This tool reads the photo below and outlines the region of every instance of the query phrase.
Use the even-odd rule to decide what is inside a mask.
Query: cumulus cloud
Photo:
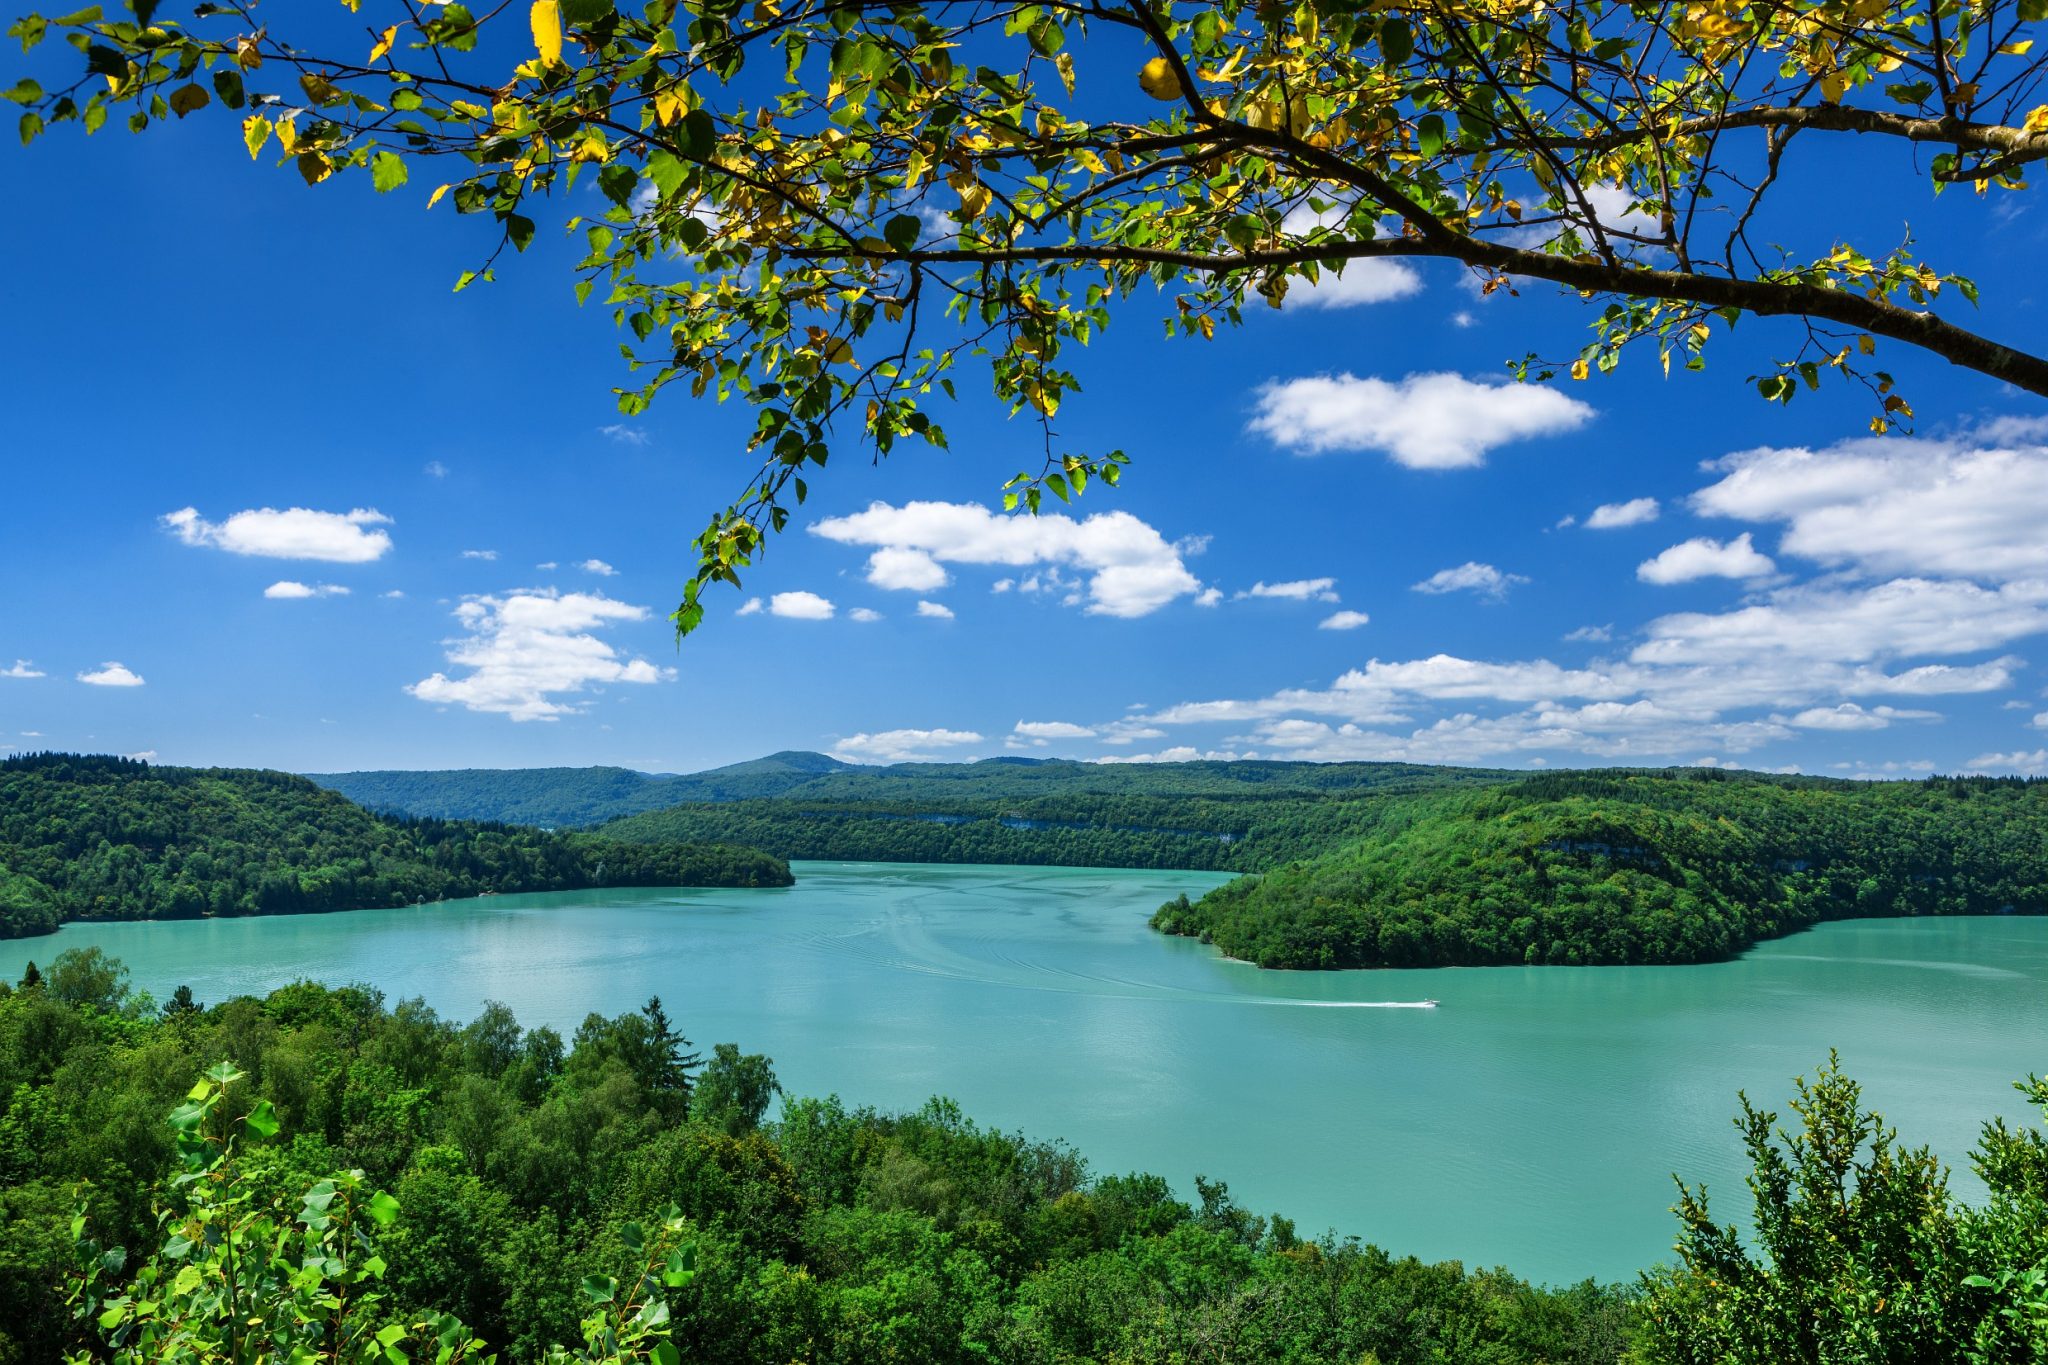
[[[768,610],[774,616],[803,620],[827,620],[835,616],[836,608],[831,601],[813,592],[799,590],[773,594],[769,599]]]
[[[1235,599],[1262,598],[1308,601],[1337,602],[1340,596],[1334,591],[1335,579],[1330,576],[1268,584],[1263,581],[1256,582],[1251,588],[1234,593]]]
[[[1939,713],[1922,710],[1904,710],[1883,705],[1867,709],[1853,702],[1843,702],[1831,707],[1810,708],[1791,717],[1789,723],[1800,728],[1840,731],[1874,730],[1887,728],[1896,721],[1940,720]]]
[[[1024,739],[1064,740],[1095,738],[1098,731],[1093,727],[1062,721],[1020,721],[1013,726],[1013,735]]]
[[[343,514],[296,507],[285,509],[264,508],[239,511],[216,523],[205,520],[193,506],[164,515],[160,523],[186,545],[216,547],[238,555],[358,564],[378,559],[392,548],[391,535],[380,527],[391,524],[392,519],[372,509],[357,508]]]
[[[11,667],[0,671],[0,677],[19,679],[30,679],[46,677],[46,673],[34,667],[31,660],[17,658]]]
[[[1043,566],[1041,571],[1017,580],[1017,591],[1042,591],[1066,584],[1059,571],[1064,567],[1085,574],[1085,587],[1062,598],[1079,600],[1090,614],[1127,618],[1146,615],[1201,589],[1201,583],[1186,569],[1181,552],[1149,524],[1123,511],[1095,514],[1078,521],[1063,514],[999,515],[976,503],[912,502],[899,507],[877,501],[860,513],[824,519],[810,528],[812,533],[839,543],[903,552],[886,561],[892,574],[930,577],[913,556],[922,555],[934,568],[943,563],[987,565],[1020,569]],[[877,555],[870,558],[869,580],[876,580]]]
[[[590,558],[581,562],[577,567],[586,572],[594,575],[607,577],[616,576],[617,571],[612,565],[600,559]]]
[[[764,609],[764,603],[762,598],[757,596],[748,598],[734,613],[739,616],[748,616],[762,613]]]
[[[955,618],[955,613],[943,604],[927,600],[921,600],[917,603],[915,614],[920,617],[935,619],[951,620]]]
[[[625,658],[595,633],[618,624],[649,620],[649,610],[595,593],[563,593],[550,589],[519,589],[499,595],[475,595],[464,598],[454,613],[466,634],[447,643],[446,660],[461,673],[453,678],[439,671],[405,689],[420,700],[506,716],[515,721],[553,721],[584,709],[573,697],[606,684],[652,684],[675,676],[675,671],[639,658]]]
[[[1652,620],[1630,658],[1644,664],[1758,665],[1767,660],[1862,662],[1886,656],[1964,654],[1998,648],[2020,638],[2048,631],[2048,582],[1988,589],[1967,582],[1900,579],[1867,587],[1795,586],[1774,593],[1765,601],[1723,613],[1675,613]],[[1927,666],[1946,675],[1967,671],[1946,664]]]
[[[881,612],[865,607],[856,607],[849,612],[850,620],[861,623],[870,623],[883,619]]]
[[[1696,537],[1672,546],[1638,566],[1637,577],[1645,582],[1661,585],[1672,585],[1710,577],[1752,579],[1773,573],[1777,567],[1771,559],[1754,548],[1751,533],[1746,532],[1725,543],[1709,537]]]
[[[905,728],[872,733],[863,732],[838,741],[833,748],[835,755],[850,761],[891,763],[929,759],[936,750],[983,742],[983,736],[977,732],[945,729],[909,729]]]
[[[1583,524],[1588,529],[1615,529],[1644,524],[1657,520],[1661,506],[1655,497],[1640,497],[1626,501],[1599,505],[1587,516]]]
[[[460,554],[462,559],[490,562],[496,561],[500,553],[494,549],[463,549]]]
[[[144,686],[145,679],[118,661],[110,661],[101,664],[98,668],[80,672],[76,676],[78,682],[94,686],[125,688]]]
[[[1966,771],[1992,773],[2013,773],[2025,775],[2042,775],[2048,772],[2048,749],[2038,749],[2031,751],[1997,752],[1981,754],[1970,760],[1966,767]]]
[[[263,596],[268,599],[305,599],[349,595],[350,589],[346,586],[323,583],[311,585],[293,580],[281,580],[273,583],[264,589]]]
[[[1427,594],[1438,595],[1461,591],[1470,591],[1482,597],[1497,600],[1504,598],[1511,587],[1529,582],[1528,578],[1522,575],[1503,572],[1491,564],[1469,561],[1456,567],[1440,570],[1428,578],[1411,585],[1411,590]]]
[[[945,568],[925,550],[906,547],[886,546],[873,552],[869,559],[866,576],[871,584],[885,589],[924,592],[946,587],[950,580]],[[995,591],[1004,591],[1007,587],[999,587]],[[1007,586],[1010,580],[1000,580]]]
[[[2048,575],[2048,539],[2039,530],[2048,517],[2048,448],[2038,427],[2003,423],[1954,439],[1855,440],[1823,449],[1764,449],[1732,455],[1712,467],[1724,477],[1693,496],[1693,509],[1705,515],[1785,525],[1780,551],[1833,568],[1851,568],[1870,575],[1932,575],[2003,581]]]
[[[1350,630],[1362,627],[1369,623],[1370,617],[1366,612],[1354,610],[1340,610],[1324,618],[1318,625],[1319,630]]]
[[[1285,306],[1327,309],[1355,307],[1392,301],[1412,296],[1422,291],[1423,279],[1412,267],[1399,261],[1366,258],[1348,261],[1340,269],[1325,266],[1316,282],[1292,281],[1285,299]]]
[[[1611,625],[1587,625],[1576,628],[1562,637],[1567,642],[1605,643],[1613,640],[1613,629]]]
[[[1345,373],[1268,382],[1259,390],[1252,429],[1287,449],[1310,455],[1343,450],[1379,450],[1405,466],[1422,470],[1480,466],[1490,450],[1507,443],[1574,430],[1593,418],[1593,408],[1554,389],[1532,385],[1475,382],[1453,373],[1421,373],[1393,382]]]

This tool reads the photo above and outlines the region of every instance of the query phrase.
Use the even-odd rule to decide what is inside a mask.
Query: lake
[[[1226,1180],[1240,1203],[1293,1217],[1305,1235],[1331,1227],[1403,1253],[1503,1265],[1535,1280],[1617,1279],[1670,1254],[1672,1171],[1709,1183],[1724,1221],[1747,1208],[1732,1114],[1738,1089],[1781,1111],[1793,1075],[1812,1073],[1832,1046],[1902,1135],[1961,1165],[1985,1117],[2032,1118],[2010,1081],[2048,1067],[2048,919],[1976,918],[1845,922],[1772,943],[1731,964],[1661,968],[1509,968],[1327,973],[1264,972],[1145,926],[1159,902],[1220,883],[1213,873],[800,862],[796,888],[764,891],[632,890],[495,897],[412,909],[178,923],[71,925],[52,938],[0,942],[0,974],[93,943],[129,962],[136,984],[163,996],[182,982],[208,1002],[302,978],[376,983],[392,999],[421,994],[445,1015],[467,1019],[488,998],[511,1004],[523,1022],[571,1030],[587,1011],[625,1012],[655,993],[699,1047],[726,1040],[771,1055],[788,1090],[893,1108],[948,1094],[979,1122],[1072,1141],[1101,1173],[1155,1170],[1189,1195],[1195,1173]],[[1438,1009],[1398,1007],[1431,996]]]

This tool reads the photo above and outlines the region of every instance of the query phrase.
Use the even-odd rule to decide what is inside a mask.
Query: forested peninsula
[[[1381,803],[1371,832],[1354,842],[1162,907],[1152,923],[1166,932],[1200,937],[1232,956],[1269,967],[1318,968],[1689,963],[1725,959],[1758,942],[1829,920],[1854,917],[1971,914],[2040,914],[2048,909],[2048,783],[1999,778],[1936,778],[1918,782],[1861,783],[1688,769],[1557,773],[1477,792],[1441,794]]]
[[[165,767],[115,757],[39,754],[0,760],[0,938],[48,933],[72,919],[178,919],[385,907],[498,892],[574,890],[598,886],[786,886],[793,880],[785,862],[750,849],[663,841],[630,844],[588,833],[559,833],[497,824],[375,815],[302,777],[272,771]]]

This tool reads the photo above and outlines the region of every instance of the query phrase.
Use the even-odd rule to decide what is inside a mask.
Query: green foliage
[[[772,1066],[725,1043],[697,1076],[687,1118],[672,1107],[655,1040],[676,1033],[645,1009],[587,1023],[569,1048],[547,1030],[524,1031],[501,1007],[459,1026],[410,1001],[387,1009],[373,990],[300,985],[173,1015],[108,1013],[55,1000],[42,988],[0,994],[0,1212],[0,1361],[113,1361],[206,1360],[448,1360],[569,1361],[951,1365],[1252,1360],[1282,1365],[1594,1364],[1618,1361],[1635,1292],[1590,1286],[1547,1291],[1505,1274],[1420,1263],[1332,1237],[1305,1241],[1285,1219],[1253,1216],[1207,1180],[1195,1209],[1153,1175],[1096,1177],[1070,1148],[978,1126],[942,1100],[905,1115],[797,1098],[771,1120]],[[188,1094],[185,1079],[231,1056]]]
[[[13,870],[0,874],[0,934],[50,932],[59,919],[163,919],[337,910],[408,904],[498,892],[569,890],[598,886],[783,886],[792,882],[786,864],[745,848],[667,844],[630,845],[586,834],[559,834],[523,827],[377,816],[302,778],[266,771],[169,768],[116,758],[38,755],[0,760],[0,864]]]
[[[1863,916],[2048,912],[2048,785],[2009,779],[1932,779],[1916,783],[1849,783],[1696,770],[1559,773],[1484,790],[1383,803],[1373,830],[1355,842],[1228,884],[1189,904],[1184,897],[1161,908],[1152,923],[1166,932],[1196,936],[1262,966],[1311,968],[1700,962],[1728,958],[1758,941],[1827,920]]]
[[[1924,1148],[1903,1148],[1832,1058],[1812,1082],[1799,1080],[1791,1107],[1799,1125],[1789,1131],[1744,1099],[1737,1126],[1752,1163],[1753,1242],[1711,1219],[1705,1190],[1680,1186],[1679,1266],[1644,1276],[1643,1352],[1654,1365],[1701,1365],[1736,1360],[1811,1365],[1842,1361],[1957,1361],[1977,1365],[2016,1365],[2048,1359],[2048,1146],[2037,1132],[2013,1133],[2001,1122],[1987,1125],[1972,1162],[1992,1193],[1986,1206],[1963,1205],[1949,1194],[1945,1172]],[[2048,1085],[2032,1079],[2018,1087],[2048,1115]]]

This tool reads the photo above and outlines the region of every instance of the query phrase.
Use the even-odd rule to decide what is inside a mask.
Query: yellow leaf
[[[534,0],[530,13],[530,24],[535,45],[541,60],[552,66],[561,62],[562,32],[559,0]]]
[[[430,209],[451,189],[453,185],[444,183],[434,190],[426,203],[426,207]]]
[[[2048,104],[2034,108],[2027,116],[2023,126],[2025,132],[2036,135],[2048,132]]]
[[[1075,77],[1073,57],[1070,52],[1063,51],[1055,57],[1055,66],[1068,96],[1071,98],[1075,92]]]
[[[1998,55],[2024,56],[2033,46],[2032,40],[2024,40],[2003,45],[1997,49]]]
[[[1585,359],[1581,358],[1574,361],[1570,368],[1571,379],[1582,381],[1588,378],[1589,368]]]
[[[655,92],[654,106],[657,122],[664,126],[672,124],[688,112],[685,89],[680,83]]]
[[[1823,77],[1821,84],[1823,101],[1830,104],[1839,104],[1847,88],[1847,78],[1841,72],[1831,72]]]
[[[305,73],[299,79],[299,83],[307,97],[314,105],[321,106],[337,102],[343,98],[342,93],[323,76],[316,73]]]
[[[373,64],[383,58],[390,50],[393,45],[399,27],[394,25],[384,29],[378,40],[372,47],[368,61]]]
[[[259,156],[271,133],[273,125],[269,119],[259,114],[252,114],[242,122],[245,143],[253,160]]]
[[[282,150],[288,154],[293,152],[297,143],[297,131],[294,117],[288,116],[278,119],[275,125],[275,133]]]
[[[302,177],[308,185],[316,185],[331,175],[333,167],[326,157],[316,151],[308,150],[297,157],[297,165]]]
[[[1874,338],[1867,334],[1859,336],[1857,343],[1858,349],[1865,355],[1873,355],[1876,349]]]
[[[1176,101],[1182,97],[1182,88],[1170,63],[1163,57],[1156,57],[1144,64],[1139,73],[1139,83],[1143,92],[1155,99],[1163,101]]]

